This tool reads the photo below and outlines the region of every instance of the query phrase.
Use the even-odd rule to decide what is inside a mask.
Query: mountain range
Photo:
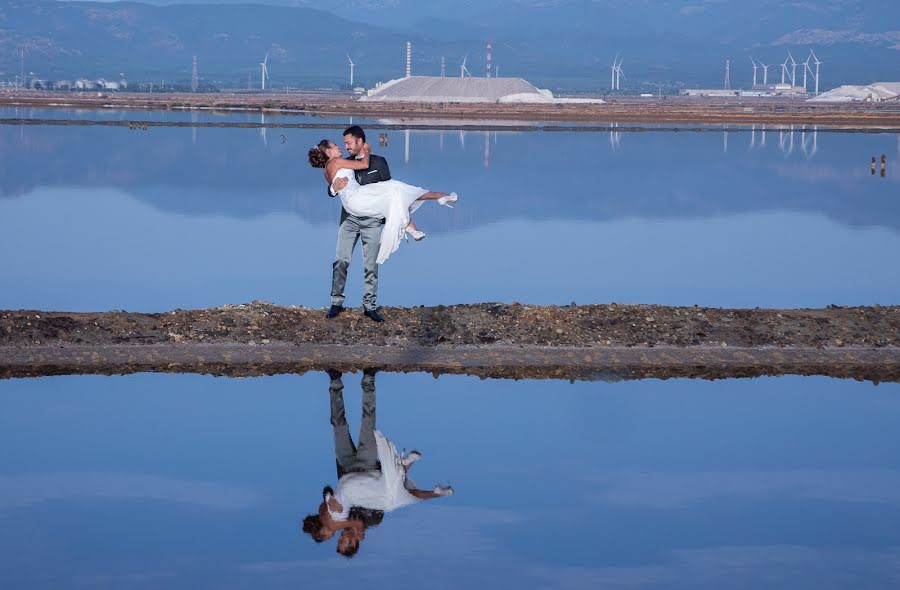
[[[456,75],[463,57],[468,55],[467,68],[475,75],[485,75],[485,41],[493,41],[493,61],[502,76],[517,76],[558,91],[602,91],[609,87],[609,68],[615,55],[621,51],[627,92],[723,85],[726,58],[731,60],[731,80],[734,87],[751,85],[751,57],[769,64],[769,81],[780,81],[781,65],[790,50],[799,63],[814,49],[822,62],[822,88],[900,78],[900,4],[894,0],[757,0],[459,0],[453,3],[434,0],[336,0],[329,4],[304,0],[270,0],[255,4],[216,0],[179,4],[163,0],[136,2],[63,2],[47,0],[1,0],[0,5],[0,80],[13,79],[21,70],[43,79],[104,78],[187,83],[190,79],[192,58],[196,54],[201,79],[219,87],[259,87],[260,63],[267,53],[272,87],[339,87],[348,83],[347,53],[354,59],[356,83],[367,86],[404,75],[406,40],[413,43],[413,74],[439,75],[441,55],[446,57],[447,75]]]

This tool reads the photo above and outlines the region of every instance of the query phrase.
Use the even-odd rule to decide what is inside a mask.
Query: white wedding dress
[[[410,480],[402,463],[402,458],[395,445],[379,431],[375,430],[378,459],[381,465],[381,471],[353,472],[345,475],[339,480],[335,496],[344,509],[341,513],[333,512],[328,508],[330,513],[335,520],[348,520],[351,507],[355,506],[388,512],[403,506],[413,504],[422,500],[412,494],[408,489],[415,489],[415,483]]]
[[[337,171],[332,183],[339,178],[345,178],[349,181],[342,191],[336,191],[347,213],[361,217],[385,217],[376,263],[383,264],[393,252],[397,250],[403,237],[411,215],[424,202],[416,200],[430,191],[425,189],[407,184],[393,179],[365,185],[360,185],[356,180],[354,172],[350,169],[342,168]]]

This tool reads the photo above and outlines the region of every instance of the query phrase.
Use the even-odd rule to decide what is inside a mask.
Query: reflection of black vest
[[[362,473],[366,472],[371,471],[371,469],[361,468],[352,469],[348,470],[343,468],[340,463],[336,458],[336,468],[338,480],[348,473]],[[382,473],[382,465],[380,461],[376,461],[374,470]]]
[[[349,513],[348,519],[361,521],[366,529],[381,524],[384,516],[384,512],[380,510],[375,510],[359,507],[351,507]]]

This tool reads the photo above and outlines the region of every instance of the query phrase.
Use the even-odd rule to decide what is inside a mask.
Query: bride
[[[401,238],[407,233],[417,241],[425,238],[425,233],[419,230],[410,216],[424,201],[435,200],[441,205],[450,206],[459,199],[456,194],[430,191],[392,179],[360,186],[353,171],[369,169],[369,157],[372,150],[368,143],[364,145],[358,160],[344,159],[340,146],[328,140],[323,140],[310,150],[308,156],[311,167],[325,169],[325,178],[331,186],[337,178],[345,178],[348,184],[337,193],[347,213],[362,217],[384,217],[385,221],[376,262],[382,265],[399,246]]]

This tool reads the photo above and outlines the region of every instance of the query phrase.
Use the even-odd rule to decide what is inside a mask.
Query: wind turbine
[[[618,61],[619,57],[619,53],[617,53],[614,59],[614,63],[611,67],[611,90],[616,90],[616,77]]]
[[[266,82],[269,78],[267,67],[267,61],[269,53],[267,51],[264,61],[260,62],[261,70],[261,89],[265,90],[266,86]]]
[[[753,86],[757,86],[757,72],[758,68],[757,64],[753,58],[752,59],[752,55],[750,58],[753,65]]]
[[[345,54],[347,57],[349,63],[350,71],[350,86],[351,90],[353,89],[354,81],[354,69],[355,65],[351,58],[350,58],[349,54]]]
[[[781,64],[781,84],[785,84],[786,80],[788,59],[787,58],[783,64]]]
[[[803,69],[803,87],[804,91],[807,91],[807,75],[808,71],[811,72],[809,65],[810,60],[812,56],[809,56],[806,61],[802,63]]]
[[[796,87],[796,75],[797,63],[792,56],[791,52],[789,51],[788,55],[792,65],[791,85]]]
[[[767,86],[767,78],[768,64],[763,64],[765,63],[760,62],[760,64],[763,68],[763,84]]]
[[[471,78],[471,73],[467,70],[466,65],[468,54],[466,54],[462,63],[460,67],[460,78],[464,78],[467,73]]]
[[[611,90],[620,90],[620,78],[626,78],[621,67],[622,59],[619,52],[617,53],[614,59],[614,63],[611,67]]]
[[[819,61],[817,57],[811,49],[811,56],[813,57],[814,63],[816,67],[815,76],[815,94],[818,95],[819,93],[819,76],[821,61]]]

